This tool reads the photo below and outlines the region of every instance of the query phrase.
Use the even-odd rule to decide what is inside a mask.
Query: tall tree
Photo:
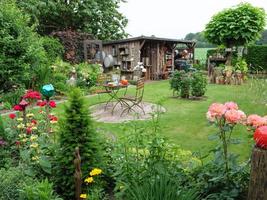
[[[262,8],[254,7],[248,3],[242,3],[237,6],[232,8],[226,9],[213,16],[210,22],[206,25],[205,32],[205,36],[209,42],[219,45],[223,44],[228,48],[233,48],[231,47],[242,45],[246,45],[251,42],[255,42],[256,40],[260,38],[261,34],[259,34],[263,31],[265,24],[265,20],[266,16],[265,12]],[[232,51],[227,54],[227,60],[226,64],[231,65]]]
[[[56,0],[17,0],[18,5],[31,15],[32,21],[38,24],[37,28],[39,33],[44,34],[48,34],[53,31],[64,30],[72,30],[86,32],[92,34],[99,39],[103,40],[118,39],[127,36],[124,29],[128,22],[124,15],[121,14],[118,10],[120,3],[125,1],[123,0]]]
[[[196,42],[196,48],[211,48],[217,46],[215,45],[214,45],[208,42],[206,38],[204,37],[204,33],[202,32],[198,32],[194,33],[189,33],[185,36],[185,40],[195,40]]]

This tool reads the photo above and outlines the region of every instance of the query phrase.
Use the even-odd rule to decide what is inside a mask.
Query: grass
[[[267,107],[263,104],[265,103],[257,101],[263,97],[252,93],[258,91],[251,88],[251,81],[248,83],[241,86],[213,85],[208,85],[208,89],[206,94],[207,99],[198,101],[194,100],[185,100],[172,97],[172,92],[169,88],[169,81],[160,81],[156,82],[146,83],[145,90],[144,100],[150,102],[156,103],[162,101],[163,106],[168,110],[162,115],[161,122],[163,129],[163,134],[173,142],[181,147],[181,148],[195,152],[205,154],[214,147],[216,143],[208,139],[208,137],[216,132],[216,128],[208,125],[206,118],[206,113],[210,104],[214,102],[222,102],[233,101],[237,102],[241,110],[248,114],[256,113],[260,115],[266,115]],[[241,143],[237,145],[232,145],[231,149],[235,152],[241,155],[242,160],[247,159],[250,155],[253,142],[250,138],[246,128],[242,126],[239,126],[234,130],[233,137],[241,139]],[[126,124],[125,123],[119,124],[103,123],[95,122],[95,126],[108,133],[111,133],[119,138],[120,136],[124,135],[123,128]],[[95,96],[88,99],[88,106],[99,103],[99,99]],[[57,112],[62,112],[62,105],[60,105]],[[106,97],[101,97],[101,101],[105,101]],[[148,123],[145,121],[140,121],[139,124]],[[134,87],[130,90],[134,91]]]

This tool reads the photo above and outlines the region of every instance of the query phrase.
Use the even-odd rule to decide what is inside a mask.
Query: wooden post
[[[80,196],[81,194],[82,180],[81,163],[81,158],[79,153],[79,149],[77,146],[75,149],[75,154],[74,152],[75,157],[74,161],[75,171],[74,175],[75,187],[75,200],[81,200]]]
[[[251,167],[250,181],[249,185],[248,200],[267,200],[267,150],[261,149],[257,147],[255,147],[252,152]]]

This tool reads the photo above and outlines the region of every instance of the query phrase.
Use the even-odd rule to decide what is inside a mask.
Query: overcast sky
[[[126,31],[133,37],[142,35],[149,36],[154,35],[158,37],[164,37],[178,39],[184,38],[187,33],[202,31],[213,15],[225,8],[231,7],[245,1],[239,0],[127,0],[127,3],[122,3],[120,10],[128,19],[129,21]],[[248,2],[255,6],[264,8],[267,13],[267,0],[248,0],[245,2]]]

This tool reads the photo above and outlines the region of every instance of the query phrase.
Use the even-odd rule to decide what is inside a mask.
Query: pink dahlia
[[[246,116],[244,112],[240,110],[236,110],[232,109],[233,110],[228,110],[225,114],[225,118],[227,122],[233,124],[242,123],[244,120],[245,122]]]
[[[213,103],[209,108],[208,110],[209,114],[211,117],[215,117],[215,118],[219,117],[219,118],[223,116],[227,110],[227,108],[224,104],[218,103]]]
[[[251,115],[249,115],[247,119],[247,125],[249,125],[255,127],[255,128],[266,125],[267,121],[266,123],[266,118],[264,117],[258,116],[260,115],[253,114]]]
[[[238,105],[234,102],[227,102],[223,105],[225,105],[227,109],[232,110],[232,109],[237,110],[238,110]]]

